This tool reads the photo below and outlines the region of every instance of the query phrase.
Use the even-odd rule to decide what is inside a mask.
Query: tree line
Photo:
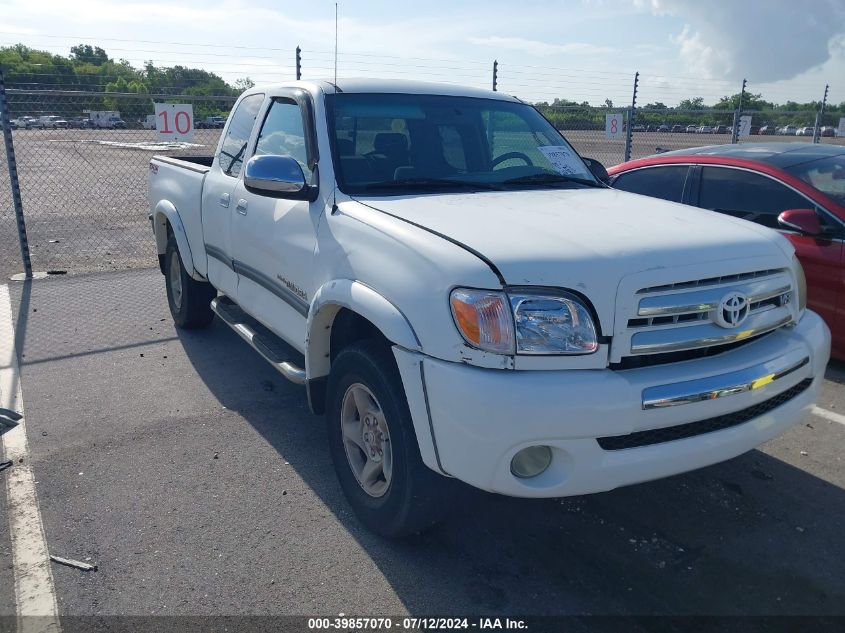
[[[9,102],[13,115],[33,113],[56,114],[63,116],[79,115],[83,109],[94,110],[117,110],[127,119],[134,119],[154,112],[152,100],[143,98],[144,94],[163,94],[229,97],[225,102],[199,101],[194,103],[195,117],[227,113],[232,98],[253,85],[248,77],[237,80],[233,86],[214,73],[205,70],[177,65],[169,67],[156,66],[152,61],[145,62],[142,68],[136,68],[125,59],[113,60],[102,47],[81,44],[71,47],[68,57],[17,44],[0,48],[0,65],[3,69],[7,88],[30,90],[55,90],[98,93],[120,93],[138,95],[137,98],[114,97],[103,95],[36,98],[31,95],[9,94]]]
[[[733,114],[739,107],[741,95],[743,113],[752,115],[752,124],[756,126],[772,125],[777,126],[793,125],[801,127],[814,125],[816,113],[821,109],[822,101],[800,103],[792,100],[779,104],[764,99],[762,94],[737,93],[730,96],[725,96],[712,105],[705,104],[703,96],[681,100],[677,106],[671,107],[661,102],[638,105],[635,117],[635,124],[656,126],[719,125],[732,126]],[[534,105],[560,129],[605,129],[605,114],[627,112],[629,105],[614,105],[612,100],[606,99],[602,105],[597,107],[588,103],[556,98],[551,103],[544,101]],[[845,102],[837,104],[826,103],[823,125],[836,126],[840,117],[845,116]]]

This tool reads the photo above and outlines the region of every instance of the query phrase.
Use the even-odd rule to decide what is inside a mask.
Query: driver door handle
[[[244,199],[239,199],[237,203],[236,208],[237,212],[242,215],[247,215],[247,208],[248,202]]]
[[[220,196],[219,201],[219,203],[221,207],[227,208],[229,207],[230,199],[230,194],[228,193],[224,193]]]

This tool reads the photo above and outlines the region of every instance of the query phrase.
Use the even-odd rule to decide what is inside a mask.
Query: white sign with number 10
[[[194,121],[192,104],[171,104],[155,103],[156,132],[157,140],[162,141],[193,141]]]
[[[623,114],[606,114],[606,139],[620,139],[624,137]]]

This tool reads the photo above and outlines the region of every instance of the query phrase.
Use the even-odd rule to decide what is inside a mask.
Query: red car
[[[747,143],[693,148],[669,152],[621,164],[609,169],[610,182],[614,188],[696,206],[752,221],[780,231],[792,242],[807,277],[809,306],[824,318],[833,333],[833,356],[845,360],[845,202],[845,146],[798,143]]]

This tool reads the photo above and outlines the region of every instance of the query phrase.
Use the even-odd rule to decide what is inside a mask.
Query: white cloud
[[[486,36],[488,37],[471,37],[467,40],[473,44],[493,47],[501,49],[517,50],[532,55],[540,57],[562,54],[587,55],[609,54],[616,50],[612,48],[600,46],[579,42],[571,42],[564,44],[553,44],[545,42],[515,37]]]
[[[669,15],[683,20],[686,24],[681,32],[672,39],[688,69],[711,78],[741,79],[745,77],[758,82],[768,82],[792,78],[827,62],[832,57],[832,43],[838,35],[845,33],[845,0],[815,0],[810,4],[787,0],[767,0],[766,4],[720,0],[632,0],[635,7],[648,10],[657,15]]]

